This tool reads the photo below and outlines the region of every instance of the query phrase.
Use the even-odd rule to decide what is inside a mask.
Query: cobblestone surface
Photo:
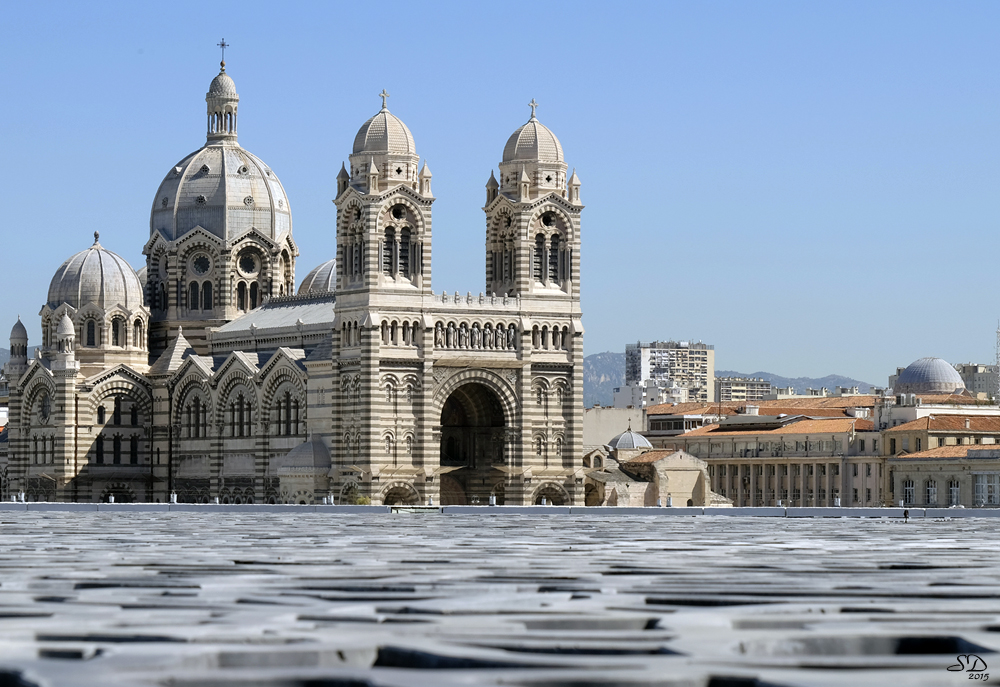
[[[0,512],[0,669],[0,687],[11,685],[415,686],[500,685],[575,687],[605,685],[729,687],[760,685],[965,685],[995,670],[1000,673],[1000,574],[997,520],[792,519],[788,518],[392,514]],[[978,654],[984,673],[949,672],[959,655]]]

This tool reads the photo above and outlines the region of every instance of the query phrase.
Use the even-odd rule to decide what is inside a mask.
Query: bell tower
[[[520,295],[572,300],[579,298],[579,257],[580,235],[580,181],[574,172],[568,182],[562,147],[554,133],[538,121],[536,114],[537,103],[532,99],[530,120],[513,133],[507,142],[499,168],[500,181],[492,173],[486,185],[486,204],[484,208],[487,218],[486,257],[486,292],[507,296]]]

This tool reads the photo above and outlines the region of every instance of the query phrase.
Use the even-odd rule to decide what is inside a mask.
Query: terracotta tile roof
[[[858,431],[874,430],[874,423],[869,420],[854,418],[831,418],[827,419],[806,419],[790,422],[781,427],[773,429],[742,429],[728,428],[715,424],[692,430],[677,438],[690,439],[706,436],[713,437],[737,437],[753,435],[777,435],[810,434],[818,433],[825,434],[848,432],[853,428]]]
[[[942,394],[938,395],[917,395],[923,404],[958,405],[993,405],[986,401],[981,401],[971,396],[948,394]]]
[[[888,462],[905,461],[975,459],[1000,459],[1000,445],[949,445],[918,452],[910,453],[888,458]]]
[[[886,433],[908,432],[925,430],[934,431],[957,432],[975,432],[1000,433],[1000,416],[945,415],[930,415],[886,430]],[[966,428],[966,420],[969,420],[969,429]]]
[[[808,408],[839,408],[872,407],[876,405],[877,396],[869,395],[857,395],[855,396],[825,397],[815,397],[780,399],[759,402],[760,409],[775,407],[794,408],[800,410]],[[769,409],[768,414],[771,414]]]
[[[719,413],[720,405],[717,403],[688,402],[690,403],[670,404],[662,404],[646,407],[646,413],[647,417],[654,415],[693,415],[710,414],[714,415]],[[735,404],[721,403],[722,414],[733,414],[737,412],[737,409],[746,404]]]
[[[648,451],[630,460],[622,462],[627,464],[632,463],[652,463],[664,458],[680,452],[679,450],[651,450],[653,451]]]

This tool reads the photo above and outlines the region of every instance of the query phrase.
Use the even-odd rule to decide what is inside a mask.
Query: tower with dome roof
[[[295,260],[299,253],[293,238],[290,206],[285,190],[274,171],[259,158],[240,146],[237,137],[239,95],[223,61],[206,94],[207,114],[206,144],[169,169],[154,197],[150,218],[150,237],[143,249],[147,258],[145,291],[152,315],[149,344],[154,357],[163,351],[181,326],[194,349],[207,354],[206,329],[220,326],[259,306],[265,298],[294,293]]]

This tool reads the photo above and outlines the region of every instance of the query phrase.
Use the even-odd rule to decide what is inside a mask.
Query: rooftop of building
[[[779,435],[802,434],[830,434],[857,431],[870,431],[875,429],[872,421],[859,418],[830,418],[820,419],[803,417],[800,419],[788,418],[779,424],[778,419],[765,416],[757,416],[759,421],[755,423],[747,423],[746,426],[713,424],[691,430],[682,436],[686,439],[696,439],[700,437],[735,437],[751,435]]]
[[[960,415],[929,415],[886,430],[886,433],[895,433],[927,430],[928,431],[965,431],[991,433],[1000,433],[1000,416]]]
[[[1000,459],[1000,447],[991,448],[987,446],[972,444],[954,445],[944,446],[917,452],[904,454],[888,458],[888,462],[892,463],[901,462],[911,462],[967,459],[972,460],[980,459],[993,460]]]

